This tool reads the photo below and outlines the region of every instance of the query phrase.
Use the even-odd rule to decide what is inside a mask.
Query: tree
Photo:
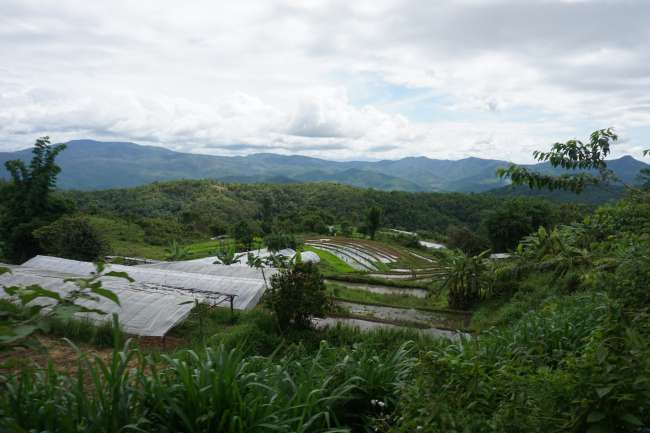
[[[324,315],[327,309],[328,301],[326,290],[323,278],[315,264],[308,262],[296,262],[271,277],[271,285],[268,292],[267,301],[277,317],[280,327],[285,328],[291,325],[298,327],[310,327],[312,317]]]
[[[233,245],[231,244],[226,245],[224,242],[220,242],[220,247],[215,254],[219,260],[214,262],[214,264],[222,264],[228,266],[238,262],[246,253],[237,254]]]
[[[110,252],[110,246],[108,242],[90,222],[86,218],[79,216],[65,216],[48,225],[40,228],[33,233],[43,250],[49,254],[70,259],[86,261],[95,261],[101,259]]]
[[[570,140],[564,143],[558,142],[553,144],[550,152],[534,151],[533,155],[536,160],[542,162],[547,162],[554,168],[561,168],[567,170],[580,171],[555,176],[537,172],[512,164],[507,168],[498,168],[497,175],[502,178],[509,178],[514,185],[527,185],[531,188],[555,190],[560,189],[580,193],[588,186],[607,183],[613,180],[618,180],[612,171],[608,169],[605,159],[611,152],[611,145],[618,140],[618,136],[614,133],[612,127],[595,131],[590,135],[589,142],[585,143],[579,140]],[[595,175],[584,170],[596,172]]]
[[[290,248],[296,250],[300,245],[298,241],[295,236],[291,234],[281,233],[271,233],[264,238],[264,242],[268,249],[272,252],[277,252],[281,250],[286,248]]]
[[[376,233],[381,225],[382,213],[381,208],[374,206],[369,209],[366,220],[366,227],[368,235],[374,240]]]
[[[242,220],[233,227],[232,235],[235,240],[241,244],[247,249],[250,250],[254,239],[254,234],[253,230],[247,221]]]
[[[55,163],[55,159],[59,153],[65,149],[65,144],[51,146],[49,137],[43,137],[36,140],[34,147],[32,160],[28,166],[22,161],[18,160],[6,161],[5,166],[11,177],[9,184],[4,186],[1,191],[2,195],[0,199],[4,204],[4,209],[0,216],[0,240],[4,245],[4,254],[11,260],[15,262],[22,262],[41,252],[39,242],[32,236],[35,230],[55,220],[66,211],[66,205],[62,200],[54,198],[51,194],[56,184],[56,180],[61,168]]]
[[[465,226],[452,225],[447,228],[446,235],[447,240],[445,245],[450,249],[458,249],[469,255],[476,255],[485,250],[489,249],[489,241],[483,237],[477,234]]]
[[[465,310],[473,306],[482,298],[486,296],[489,290],[489,281],[486,277],[487,269],[486,258],[488,250],[476,256],[469,256],[458,250],[447,252],[443,260],[445,275],[442,287],[448,290],[448,305],[452,308],[461,309]]]
[[[500,206],[486,213],[483,219],[483,226],[494,251],[501,252],[512,250],[516,247],[519,241],[525,236],[535,231],[541,226],[550,226],[552,223],[552,213],[550,207],[547,203],[540,201],[518,198],[506,201]]]

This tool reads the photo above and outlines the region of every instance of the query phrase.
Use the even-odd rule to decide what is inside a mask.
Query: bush
[[[65,216],[50,224],[35,231],[34,235],[45,252],[52,255],[65,258],[84,261],[94,261],[103,258],[106,254],[110,253],[110,246],[108,242],[90,222],[85,217],[77,216]]]
[[[309,327],[311,323],[311,318],[315,316],[321,316],[326,312],[328,301],[324,280],[315,264],[309,263],[297,263],[275,275],[271,279],[271,286],[268,292],[268,304],[274,312],[279,323],[282,328],[292,325],[299,327]]]
[[[473,306],[482,298],[486,296],[491,280],[487,275],[488,270],[485,257],[486,253],[476,256],[468,256],[458,250],[449,252],[444,256],[445,274],[445,279],[442,287],[448,290],[448,304],[451,308],[458,309],[467,309]]]

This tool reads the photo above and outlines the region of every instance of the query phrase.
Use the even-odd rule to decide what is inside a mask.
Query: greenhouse
[[[249,271],[258,271],[254,269],[238,267],[247,274],[231,275],[219,275],[184,271],[172,269],[165,269],[163,264],[131,266],[117,265],[106,265],[106,271],[125,272],[138,283],[142,283],[159,289],[191,296],[214,305],[219,305],[232,302],[232,307],[240,310],[253,308],[259,302],[266,286],[264,279],[258,276],[252,277]],[[38,269],[80,275],[91,275],[95,270],[95,265],[92,263],[47,256],[36,256],[23,264],[23,266]],[[163,269],[149,266],[163,266]]]
[[[108,299],[101,297],[97,297],[97,301],[87,300],[77,300],[78,304],[86,307],[99,309],[107,314],[102,315],[95,313],[78,313],[76,317],[97,323],[101,323],[112,320],[112,313],[118,314],[121,327],[128,334],[141,336],[162,337],[171,329],[186,318],[193,307],[194,296],[173,291],[168,291],[137,282],[131,283],[123,278],[105,276],[101,278],[103,287],[107,288],[117,295],[120,301],[119,305]],[[79,278],[79,275],[56,271],[32,268],[27,266],[4,266],[9,268],[11,272],[0,275],[0,287],[39,285],[45,289],[56,292],[64,296],[73,290],[79,289],[74,283],[65,281],[71,278]],[[52,300],[45,298],[39,298],[31,302],[36,302],[42,305],[48,305]],[[0,290],[0,298],[6,299],[10,297],[4,290]]]

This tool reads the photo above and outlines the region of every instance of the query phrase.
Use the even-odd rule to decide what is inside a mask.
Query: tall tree
[[[371,238],[371,240],[375,238],[376,233],[381,225],[382,212],[379,207],[374,206],[368,211],[366,224],[367,226],[367,231]]]
[[[41,252],[39,244],[33,235],[35,230],[55,220],[65,212],[66,208],[64,202],[55,198],[51,194],[56,185],[56,179],[61,170],[55,162],[57,155],[65,149],[65,144],[51,145],[48,136],[36,140],[33,151],[33,156],[29,166],[19,160],[6,161],[5,166],[10,175],[10,181],[2,190],[2,201],[5,207],[0,215],[0,240],[4,245],[4,253],[10,261],[21,262]]]

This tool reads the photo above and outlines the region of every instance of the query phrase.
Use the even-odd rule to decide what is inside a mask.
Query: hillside
[[[481,192],[505,186],[504,182],[495,177],[496,168],[508,165],[506,161],[469,158],[458,160],[439,160],[422,157],[409,157],[398,160],[338,162],[296,155],[256,154],[240,157],[213,156],[175,152],[165,148],[122,142],[104,142],[89,140],[75,140],[67,143],[68,147],[57,160],[62,169],[58,187],[66,189],[92,190],[138,186],[158,181],[185,179],[214,179],[228,182],[249,183],[283,183],[330,182],[380,190],[423,191]],[[624,182],[633,183],[640,169],[650,166],[631,157],[625,157],[610,161],[610,166]],[[30,160],[31,150],[22,151],[0,153],[0,177],[7,177],[3,162],[13,159]],[[535,166],[544,171],[551,171],[546,163]]]

